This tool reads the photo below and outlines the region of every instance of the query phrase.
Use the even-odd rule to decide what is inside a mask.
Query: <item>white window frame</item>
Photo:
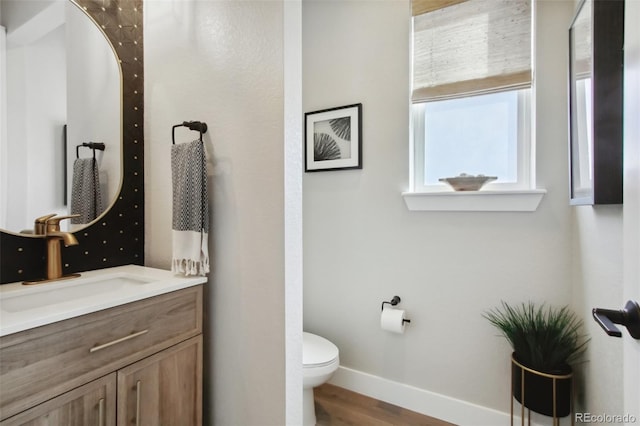
[[[488,183],[480,191],[466,192],[455,192],[447,184],[424,185],[424,103],[416,103],[411,106],[410,150],[410,189],[402,194],[409,210],[454,211],[535,211],[547,190],[535,188],[535,147],[533,143],[534,137],[533,88],[519,92],[518,102],[517,183]]]
[[[531,172],[532,168],[531,159],[531,89],[518,90],[517,106],[518,110],[517,123],[518,130],[516,147],[517,151],[516,167],[517,171],[517,181],[512,183],[496,182],[486,184],[482,189],[489,190],[524,190],[531,189]],[[451,191],[450,187],[444,183],[429,185],[424,185],[424,156],[425,142],[424,138],[425,132],[424,126],[425,108],[426,103],[414,103],[412,107],[412,133],[411,137],[413,158],[412,187],[414,192],[432,192]]]

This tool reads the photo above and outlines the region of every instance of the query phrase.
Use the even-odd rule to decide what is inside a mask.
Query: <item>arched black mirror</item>
[[[85,18],[105,34],[114,52],[121,76],[116,93],[101,94],[105,97],[118,98],[121,104],[119,124],[111,125],[112,134],[118,134],[122,140],[119,166],[122,172],[121,184],[117,185],[109,207],[98,215],[97,219],[74,233],[79,242],[78,246],[63,249],[63,268],[65,273],[96,269],[125,264],[142,264],[144,249],[144,216],[143,97],[143,0],[74,0],[72,7],[78,8]],[[44,270],[44,243],[42,238],[17,233],[13,230],[0,229],[0,259],[2,263],[0,270],[0,283],[41,278]],[[51,4],[54,0],[30,1],[0,0],[4,2],[28,3],[34,7],[39,3]],[[78,78],[92,78],[88,74],[101,74],[105,69],[86,70]],[[12,210],[12,205],[6,205],[7,210]],[[29,217],[24,219],[32,222],[34,218]],[[76,157],[74,148],[71,159]]]
[[[78,230],[84,228],[104,213],[117,198],[122,180],[122,116],[121,69],[114,48],[100,27],[81,7],[69,0],[28,1],[0,0],[0,22],[6,29],[5,60],[3,64],[6,78],[6,89],[2,93],[5,130],[0,136],[3,151],[0,180],[0,228],[12,232],[31,232],[34,218],[53,213],[61,215],[80,214],[80,218],[60,223],[64,230]]]

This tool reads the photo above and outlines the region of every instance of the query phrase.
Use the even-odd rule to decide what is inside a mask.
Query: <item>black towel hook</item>
[[[104,143],[98,142],[86,142],[75,146],[77,147],[76,148],[76,159],[80,158],[79,157],[79,148],[82,147],[87,147],[93,150],[93,157],[95,160],[95,150],[99,150],[104,151],[106,147]]]
[[[199,140],[202,142],[202,138],[203,134],[207,132],[208,128],[207,124],[205,122],[195,121],[184,121],[183,123],[172,126],[172,142],[175,146],[175,129],[178,127],[187,127],[193,131],[198,131],[200,134]]]

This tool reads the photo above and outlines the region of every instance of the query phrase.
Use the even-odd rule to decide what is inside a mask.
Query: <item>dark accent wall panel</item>
[[[129,264],[144,265],[144,77],[143,54],[143,0],[75,0],[102,28],[114,47],[121,64],[122,74],[122,91],[123,183],[119,196],[108,212],[97,221],[85,229],[74,233],[79,242],[77,246],[61,248],[64,274]],[[46,269],[45,260],[45,239],[18,235],[0,230],[0,284],[18,281],[44,278]]]

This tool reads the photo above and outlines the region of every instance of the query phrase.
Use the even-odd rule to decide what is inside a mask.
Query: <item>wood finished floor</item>
[[[427,416],[378,400],[329,384],[325,384],[314,389],[314,394],[317,422],[317,426],[449,426],[453,424]]]

